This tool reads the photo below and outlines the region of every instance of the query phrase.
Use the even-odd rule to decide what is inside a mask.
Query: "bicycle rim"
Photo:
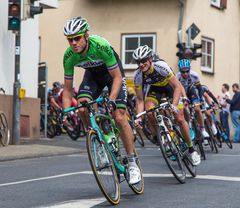
[[[140,161],[137,153],[135,149],[134,152],[137,166],[139,167],[141,174],[141,181],[136,184],[130,185],[129,183],[129,187],[133,190],[132,191],[137,194],[142,194],[144,191],[144,179],[142,173],[142,169]]]
[[[114,164],[105,144],[100,142],[98,136],[94,130],[90,130],[88,133],[87,140],[87,147],[88,155],[91,167],[99,187],[106,198],[111,204],[115,205],[119,203],[120,199],[120,186]]]
[[[1,143],[3,146],[7,146],[9,144],[10,140],[10,133],[8,127],[8,125],[6,117],[4,113],[1,113],[0,116],[0,139]]]
[[[181,184],[185,183],[186,174],[183,167],[183,162],[181,157],[179,153],[177,148],[172,140],[170,141],[165,133],[162,135],[160,135],[159,126],[157,135],[158,143],[160,147],[163,157],[167,165],[174,176]],[[175,157],[174,159],[172,158]]]

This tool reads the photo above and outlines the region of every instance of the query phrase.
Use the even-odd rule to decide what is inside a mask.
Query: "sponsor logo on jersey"
[[[95,60],[93,61],[85,61],[78,64],[75,66],[79,67],[86,68],[84,69],[91,68],[101,66],[105,63],[101,60]]]
[[[110,47],[101,45],[98,43],[97,44],[97,49],[102,51],[106,53],[111,57],[112,57],[112,49],[111,51]]]

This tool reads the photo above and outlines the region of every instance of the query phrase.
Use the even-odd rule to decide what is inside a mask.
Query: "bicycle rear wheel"
[[[208,141],[212,151],[215,151],[215,153],[218,153],[218,148],[216,142],[217,138],[216,137],[213,133],[211,129],[209,121],[206,120],[204,121],[206,129],[209,135]]]
[[[136,130],[136,134],[134,134],[134,138],[135,136],[134,140],[138,140],[137,141],[143,148],[145,145],[144,141],[143,136],[140,131]]]
[[[2,111],[0,114],[0,141],[3,146],[7,146],[9,144],[10,140],[10,134],[7,121],[5,114]]]
[[[193,130],[194,130],[196,135],[194,140],[194,144],[197,149],[198,153],[201,155],[201,159],[206,160],[206,156],[203,146],[203,137],[201,132],[195,123],[193,121]]]
[[[76,141],[80,136],[80,126],[76,120],[77,119],[75,116],[75,118],[72,116],[68,118],[68,122],[66,126],[64,127],[67,132],[68,136],[73,140]]]
[[[187,144],[183,141],[181,133],[179,129],[179,128],[174,127],[175,135],[174,133],[175,137],[174,140],[176,140],[181,151],[182,159],[188,171],[192,176],[192,177],[196,177],[196,167],[197,166],[193,165],[190,155],[190,154],[188,150]]]
[[[47,137],[50,138],[54,138],[52,137],[56,136],[56,126],[53,120],[54,119],[48,116],[47,121]]]
[[[158,130],[157,133],[157,137],[158,143],[160,147],[163,157],[167,165],[174,176],[181,184],[185,183],[186,174],[184,170],[183,163],[182,159],[176,146],[172,139],[169,139],[167,134],[164,132],[161,136],[160,132],[160,128],[161,127],[157,126]]]
[[[233,148],[232,143],[228,136],[227,135],[226,131],[225,131],[219,123],[217,123],[218,135],[220,137],[218,137],[221,141],[225,142],[227,146],[231,149]]]
[[[87,138],[87,147],[88,155],[91,167],[99,187],[106,198],[111,204],[115,205],[119,203],[120,201],[120,185],[118,180],[118,176],[115,169],[114,163],[109,152],[108,151],[106,144],[101,142],[100,141],[97,134],[94,130],[90,130],[88,133]]]

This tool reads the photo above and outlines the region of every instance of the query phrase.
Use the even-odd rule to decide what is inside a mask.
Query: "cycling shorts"
[[[88,70],[86,70],[84,75],[83,80],[79,88],[77,99],[82,98],[89,98],[90,100],[94,100],[98,98],[101,94],[104,88],[107,86],[109,94],[111,91],[113,82],[113,78],[111,76],[108,72],[108,71],[105,72],[101,71],[101,73],[92,72]],[[122,85],[120,89],[119,94],[115,101],[118,109],[126,109],[127,101],[127,92],[126,79],[124,76],[122,79]],[[118,61],[118,65],[121,71],[122,65],[119,59]]]

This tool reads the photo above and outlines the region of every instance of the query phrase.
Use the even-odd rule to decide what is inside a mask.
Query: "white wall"
[[[22,21],[21,30],[21,42],[20,65],[20,77],[21,87],[26,90],[26,97],[37,98],[38,80],[38,75],[39,49],[39,18],[37,14],[34,19],[29,19],[25,21]],[[13,93],[13,86],[15,70],[15,62],[14,64],[15,56],[15,35],[10,31],[8,31],[8,0],[1,0],[0,3],[0,87],[3,87],[5,89],[6,93],[12,95]]]

